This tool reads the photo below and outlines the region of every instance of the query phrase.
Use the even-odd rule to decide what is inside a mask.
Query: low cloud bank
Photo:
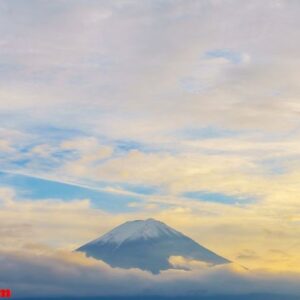
[[[1,267],[0,278],[0,287],[11,288],[15,297],[29,297],[68,296],[72,297],[95,296],[125,296],[148,295],[173,296],[220,295],[272,294],[300,295],[300,289],[299,285],[300,273],[283,273],[277,274],[264,271],[249,271],[242,267],[233,264],[214,267],[207,266],[195,261],[188,261],[181,258],[171,258],[174,263],[186,264],[188,271],[174,269],[162,272],[158,276],[137,269],[125,270],[110,267],[103,262],[85,257],[82,253],[56,252],[41,248],[40,251],[31,252],[0,253],[0,263]]]

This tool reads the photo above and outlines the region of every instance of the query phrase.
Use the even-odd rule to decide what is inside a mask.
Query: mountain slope
[[[102,260],[113,267],[130,268],[138,268],[149,271],[153,273],[158,273],[162,270],[173,268],[169,261],[169,256],[182,256],[191,259],[202,261],[213,265],[229,263],[230,261],[222,257],[203,247],[188,237],[159,221],[151,219],[127,222],[117,227],[98,239],[84,245],[76,250],[85,253],[89,256]]]

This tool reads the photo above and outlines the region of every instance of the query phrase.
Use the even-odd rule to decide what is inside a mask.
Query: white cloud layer
[[[5,114],[18,116],[18,123],[37,125],[41,123],[67,127],[75,127],[90,133],[146,140],[154,135],[161,137],[172,131],[186,127],[221,126],[235,129],[284,130],[298,127],[299,63],[297,58],[299,50],[298,34],[299,22],[298,14],[300,7],[297,1],[252,1],[248,3],[237,1],[157,1],[140,2],[136,1],[90,1],[88,5],[81,1],[22,2],[17,4],[10,1],[2,1],[0,8],[2,31],[0,58],[5,68],[0,77],[1,97],[0,110]],[[31,114],[30,121],[24,114]]]
[[[128,270],[114,269],[102,262],[87,258],[82,253],[54,252],[48,249],[40,248],[38,253],[27,251],[11,253],[0,252],[1,268],[0,281],[1,285],[12,289],[15,296],[22,297],[31,296],[90,296],[119,295],[123,296],[132,295],[188,296],[203,295],[228,295],[259,294],[300,295],[299,282],[299,274],[288,273],[274,274],[263,271],[257,272],[252,272],[234,265],[214,267],[204,267],[196,263],[189,263],[190,271],[176,270],[163,271],[160,275],[155,275],[135,269]]]

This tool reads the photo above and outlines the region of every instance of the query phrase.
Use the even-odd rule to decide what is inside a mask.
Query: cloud
[[[61,145],[61,149],[72,151],[80,157],[75,161],[67,162],[65,166],[64,173],[68,173],[76,176],[81,177],[85,176],[86,172],[89,172],[91,166],[97,165],[103,160],[111,157],[113,153],[113,147],[106,145],[100,145],[98,140],[94,138],[83,138],[79,139],[76,139],[64,141]]]
[[[164,296],[212,295],[225,294],[238,295],[258,293],[274,294],[299,295],[300,291],[297,282],[300,274],[292,273],[284,273],[277,275],[263,271],[257,272],[251,272],[239,267],[231,266],[206,267],[195,265],[191,271],[175,270],[167,270],[158,275],[154,275],[137,269],[126,270],[118,269],[113,269],[104,263],[90,258],[86,258],[83,254],[59,251],[54,252],[50,249],[43,248],[38,252],[31,251],[9,253],[1,252],[1,268],[0,281],[1,285],[12,289],[15,296],[31,297],[36,296],[73,296],[134,295],[160,295]]]
[[[3,234],[3,240],[5,240],[1,246],[1,249],[18,249],[26,247],[27,244],[39,244],[50,245],[54,247],[68,249],[74,249],[87,240],[92,239],[123,221],[125,216],[120,216],[116,215],[112,221],[110,214],[99,209],[92,209],[89,199],[74,199],[68,202],[57,199],[34,200],[19,198],[13,189],[9,188],[0,188],[0,214],[1,218],[0,225],[0,229]]]
[[[18,123],[35,126],[52,123],[58,127],[77,128],[92,134],[99,134],[119,138],[133,138],[144,141],[154,137],[158,139],[167,136],[169,132],[188,127],[204,127],[211,124],[221,127],[267,131],[297,129],[298,101],[298,73],[297,56],[299,45],[297,41],[298,16],[299,6],[296,2],[289,2],[278,6],[276,1],[253,1],[247,5],[236,2],[226,4],[219,1],[212,1],[197,3],[193,1],[168,1],[163,4],[158,1],[150,2],[142,6],[136,1],[130,1],[122,4],[113,2],[94,2],[87,8],[82,1],[49,3],[42,5],[30,1],[28,7],[6,2],[0,6],[3,29],[2,47],[0,57],[6,64],[5,76],[0,77],[1,94],[3,99],[1,109],[3,113],[18,115]],[[23,113],[32,111],[36,107],[40,113],[29,118],[22,118]],[[213,53],[215,58],[205,59],[205,53]],[[27,8],[35,4],[35,12]],[[196,94],[189,91],[197,90]],[[182,81],[185,87],[182,91]]]

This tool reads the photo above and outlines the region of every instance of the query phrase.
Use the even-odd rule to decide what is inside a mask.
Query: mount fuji
[[[87,256],[102,260],[113,267],[118,267],[127,269],[132,268],[137,268],[157,274],[163,270],[174,268],[168,259],[172,256],[180,256],[214,265],[230,263],[230,261],[205,248],[190,238],[161,222],[154,219],[129,221],[115,228],[101,237],[86,244],[75,250],[77,251],[84,252]]]

